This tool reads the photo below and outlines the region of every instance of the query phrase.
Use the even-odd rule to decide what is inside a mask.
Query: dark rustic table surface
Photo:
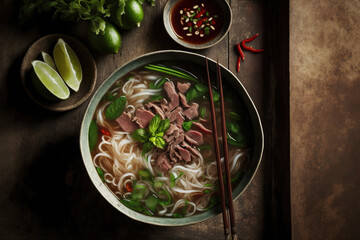
[[[359,235],[359,228],[355,227],[359,222],[359,174],[355,175],[355,169],[359,170],[359,152],[353,144],[359,143],[359,46],[350,62],[350,51],[346,44],[341,45],[346,51],[339,54],[349,60],[350,65],[336,67],[350,68],[358,74],[347,76],[352,82],[343,88],[329,68],[342,62],[340,57],[327,56],[325,60],[333,63],[323,72],[322,65],[315,65],[308,57],[321,50],[314,42],[327,41],[330,46],[337,46],[327,38],[327,33],[336,39],[336,34],[349,34],[359,23],[360,1],[355,1],[355,11],[349,4],[337,5],[332,17],[321,13],[324,7],[330,8],[328,1],[321,1],[321,7],[304,0],[298,1],[255,1],[230,0],[233,16],[233,24],[227,37],[214,47],[196,52],[215,59],[235,73],[248,91],[259,112],[265,132],[265,150],[261,165],[251,184],[235,203],[237,231],[241,239],[336,239],[356,239]],[[66,112],[51,112],[40,107],[31,100],[21,85],[19,72],[23,56],[30,45],[39,38],[51,33],[62,33],[74,36],[88,46],[95,58],[98,71],[96,89],[115,70],[127,62],[143,54],[159,50],[170,49],[186,50],[172,41],[165,31],[162,20],[162,10],[167,0],[156,0],[156,7],[144,6],[145,18],[140,28],[122,32],[122,48],[118,54],[99,54],[88,45],[84,23],[73,24],[50,21],[34,21],[22,26],[18,24],[18,1],[4,0],[0,4],[0,239],[223,239],[223,232],[221,215],[196,225],[180,227],[158,227],[134,221],[117,211],[100,195],[92,184],[83,164],[79,147],[79,136],[81,121],[89,100],[77,108]],[[267,50],[262,54],[247,54],[240,73],[236,73],[235,67],[238,56],[234,48],[237,42],[256,33],[262,34],[254,44]],[[330,24],[344,23],[339,28],[346,26],[343,31],[323,32],[315,35],[317,26],[307,27],[325,19]],[[335,125],[340,125],[346,112],[346,125],[340,129],[351,129],[338,137],[325,131],[337,130]],[[331,101],[342,104],[341,116],[331,115]],[[321,125],[327,118],[336,118],[335,124]],[[355,116],[351,115],[355,108],[345,108],[357,101]],[[328,94],[339,94],[338,98],[332,98],[327,102]],[[319,153],[314,145],[319,142],[322,149]],[[308,138],[316,126],[316,136]],[[340,162],[346,160],[349,165],[341,166]],[[328,92],[310,90],[320,90],[325,86]],[[359,43],[359,35],[354,33],[354,37]],[[336,169],[341,173],[334,179]],[[347,235],[341,235],[343,229],[347,230]],[[323,79],[322,85],[314,80]],[[304,71],[312,75],[306,75],[302,78]],[[358,96],[351,99],[350,93]],[[312,99],[313,95],[317,97],[315,103]],[[353,182],[346,186],[345,181]],[[303,34],[315,36],[308,38]],[[305,63],[306,69],[300,67]],[[292,27],[289,33],[289,23]],[[350,204],[353,210],[350,214]]]

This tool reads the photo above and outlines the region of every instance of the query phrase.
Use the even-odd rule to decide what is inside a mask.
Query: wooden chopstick
[[[226,177],[227,192],[228,200],[228,205],[230,218],[231,230],[232,240],[237,239],[237,235],[235,232],[235,219],[234,212],[233,199],[231,182],[231,178],[229,164],[228,152],[227,135],[226,127],[225,112],[224,104],[223,87],[221,73],[221,69],[219,64],[217,60],[217,77],[220,95],[221,120],[222,132],[223,141],[224,161]]]
[[[224,227],[225,239],[229,239],[230,235],[229,224],[227,214],[225,199],[224,183],[223,180],[222,169],[220,155],[220,151],[218,141],[218,139],[216,121],[215,108],[213,100],[212,88],[211,83],[209,69],[208,64],[208,60],[206,57],[206,66],[208,82],[208,86],[209,92],[211,112],[212,128],[214,145],[217,164],[217,168],[219,183],[222,210],[223,222]]]

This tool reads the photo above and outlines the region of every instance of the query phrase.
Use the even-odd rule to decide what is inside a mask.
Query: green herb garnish
[[[97,172],[103,183],[104,181],[105,183],[104,173],[102,169],[98,167],[96,167]]]
[[[177,179],[178,179],[185,173],[181,172],[180,173],[178,176],[179,177],[175,177],[173,173],[170,174],[170,180],[171,182],[170,187],[174,187]]]
[[[113,120],[119,117],[123,112],[125,108],[127,101],[125,96],[122,96],[117,98],[107,106],[106,110],[105,115],[108,120]]]
[[[89,133],[88,138],[90,151],[92,151],[96,145],[97,143],[98,134],[98,130],[96,122],[93,120],[92,120],[89,127]]]
[[[190,121],[184,121],[182,125],[183,129],[186,131],[190,130],[192,126],[192,122]]]

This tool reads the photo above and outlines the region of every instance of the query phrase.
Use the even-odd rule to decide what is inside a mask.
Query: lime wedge
[[[45,52],[41,52],[42,56],[44,62],[46,63],[55,70],[56,70],[56,67],[53,59],[49,54]]]
[[[53,51],[53,55],[57,69],[67,85],[76,92],[79,90],[80,84],[82,80],[82,70],[80,62],[76,54],[73,50],[63,39],[59,38],[55,46]]]
[[[33,69],[32,76],[32,81],[37,91],[46,98],[51,100],[60,99],[64,100],[68,98],[70,94],[70,91],[59,74],[54,69],[44,62],[36,60],[32,62]]]

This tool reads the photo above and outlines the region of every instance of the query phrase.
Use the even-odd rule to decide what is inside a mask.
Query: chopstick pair
[[[218,174],[220,189],[222,211],[225,239],[237,239],[237,235],[235,232],[235,222],[233,202],[232,192],[230,171],[229,166],[228,151],[226,131],[225,113],[224,106],[223,88],[222,83],[221,72],[219,64],[217,60],[217,83],[219,87],[220,97],[221,119],[221,123],[223,142],[224,160],[226,180],[226,184],[229,213],[230,218],[231,230],[229,227],[229,220],[227,216],[226,202],[223,177],[219,145],[218,140],[215,109],[213,98],[212,89],[209,70],[208,62],[208,58],[206,58],[206,66],[208,82],[208,86],[210,97],[211,116],[212,122],[213,135]]]

